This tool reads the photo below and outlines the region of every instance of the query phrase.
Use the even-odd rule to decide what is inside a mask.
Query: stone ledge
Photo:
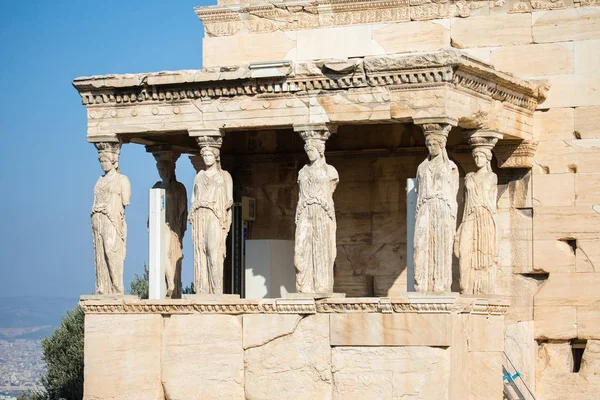
[[[93,298],[81,297],[79,304],[85,314],[167,314],[171,315],[182,314],[270,314],[365,313],[463,313],[504,315],[509,306],[509,302],[502,298],[475,298],[461,297],[456,294],[445,296],[440,296],[417,293],[406,293],[404,297],[390,298],[330,298],[321,300],[305,299],[279,299],[247,300],[190,298],[167,300],[143,300],[135,298]]]

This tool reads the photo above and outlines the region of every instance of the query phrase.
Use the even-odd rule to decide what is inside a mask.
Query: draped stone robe
[[[223,294],[223,265],[226,253],[226,240],[231,224],[232,188],[232,178],[228,172],[220,169],[211,177],[206,171],[202,170],[197,174],[194,180],[192,196],[192,206],[190,212],[190,221],[192,225],[192,236],[194,247],[194,285],[197,293]]]
[[[420,164],[417,171],[418,189],[415,232],[414,237],[414,270],[415,290],[419,292],[447,292],[451,291],[452,275],[452,255],[454,236],[456,225],[457,206],[456,197],[458,189],[458,171],[456,165],[448,159],[444,149],[443,153],[432,159],[427,159]]]
[[[465,183],[466,193],[463,220],[457,234],[457,243],[455,243],[455,253],[459,257],[460,269],[460,284],[462,293],[471,294],[494,294],[496,286],[497,262],[496,214],[497,180],[497,175],[489,170],[484,172],[470,173],[465,177]]]
[[[319,165],[306,165],[300,170],[298,179],[299,187],[299,199],[296,211],[295,254],[294,259],[296,271],[296,285],[298,293],[333,293],[333,268],[337,252],[336,245],[336,223],[333,196],[339,177],[335,168],[327,164]]]
[[[93,241],[95,254],[96,278],[96,294],[108,295],[113,294],[124,295],[123,278],[123,271],[126,252],[126,242],[127,228],[124,210],[129,203],[131,194],[130,182],[126,176],[113,170],[99,178],[94,188],[94,202],[91,213]]]

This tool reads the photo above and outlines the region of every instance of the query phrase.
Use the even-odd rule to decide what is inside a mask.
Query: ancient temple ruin
[[[246,239],[295,242],[297,295],[248,298],[231,286],[224,292],[242,294],[241,299],[217,295],[219,284],[207,279],[205,296],[156,300],[133,299],[111,290],[79,302],[86,314],[85,351],[85,399],[501,399],[505,396],[528,399],[594,399],[600,389],[600,329],[599,298],[600,172],[597,161],[600,154],[600,82],[594,68],[600,64],[600,9],[590,2],[454,1],[445,2],[350,0],[302,1],[220,0],[218,5],[194,9],[204,26],[203,69],[76,78],[73,82],[88,113],[87,140],[97,146],[104,171],[115,171],[121,146],[145,145],[158,161],[189,157],[198,172],[217,160],[233,181],[232,200],[225,185],[219,198],[192,200],[189,220],[215,220],[225,237],[231,223],[227,208],[246,197],[254,199],[256,217]],[[407,180],[420,177],[416,218],[407,197]],[[440,174],[453,175],[448,184],[427,192],[422,186]],[[316,219],[321,232],[316,247],[306,248],[302,232],[313,232]],[[95,233],[114,218],[99,204]],[[322,207],[299,218],[299,204]],[[328,181],[336,182],[327,195],[309,194],[316,186],[322,194]],[[193,227],[193,236],[204,239],[217,237]],[[322,157],[321,169],[300,170]],[[200,149],[212,149],[204,166]]]

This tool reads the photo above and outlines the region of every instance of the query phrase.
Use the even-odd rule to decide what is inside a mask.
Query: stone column
[[[461,224],[458,229],[454,248],[455,254],[459,259],[460,271],[460,283],[461,293],[477,295],[482,294],[495,294],[498,271],[497,216],[497,189],[498,179],[491,166],[492,154],[492,149],[502,134],[492,131],[472,131],[466,133],[478,171],[469,173],[465,177],[465,196],[463,217]]]
[[[303,124],[294,126],[294,131],[298,132],[305,142],[304,148],[308,158],[308,163],[300,170],[298,178],[299,190],[299,198],[296,210],[295,222],[296,226],[294,263],[296,271],[296,288],[298,293],[317,293],[326,294],[333,293],[334,280],[333,269],[337,251],[336,246],[336,222],[334,205],[332,196],[339,181],[339,177],[336,169],[326,163],[325,154],[325,142],[330,136],[332,129],[324,124]]]
[[[165,270],[167,286],[166,298],[181,298],[181,271],[183,255],[182,251],[184,234],[187,228],[187,193],[184,185],[176,180],[176,162],[181,153],[173,150],[172,146],[166,145],[146,146],[147,151],[152,153],[156,160],[157,168],[161,181],[156,182],[153,188],[165,189],[165,212],[166,254],[166,261]]]
[[[98,151],[98,158],[104,174],[98,180],[94,188],[94,201],[91,213],[92,231],[95,256],[96,282],[96,295],[124,295],[123,278],[123,272],[126,249],[126,240],[127,228],[125,220],[125,207],[129,205],[131,193],[130,183],[127,177],[121,174],[118,164],[121,146],[121,142],[117,141],[96,142],[94,144]]]
[[[459,175],[457,167],[448,157],[446,149],[447,137],[452,127],[456,125],[456,120],[448,118],[426,118],[415,120],[415,124],[420,125],[424,132],[429,155],[419,166],[417,172],[417,193],[416,218],[414,236],[414,273],[415,291],[420,292],[431,292],[442,293],[451,291],[452,275],[452,251],[456,226],[457,208],[457,194],[459,183]]]
[[[233,185],[231,175],[226,171],[222,170],[220,162],[220,151],[223,140],[223,134],[220,130],[210,129],[189,130],[189,135],[195,138],[201,150],[201,154],[205,167],[197,173],[193,183],[192,202],[189,217],[192,227],[192,235],[194,250],[194,286],[197,294],[223,294],[223,271],[226,252],[226,240],[231,224],[233,197]]]

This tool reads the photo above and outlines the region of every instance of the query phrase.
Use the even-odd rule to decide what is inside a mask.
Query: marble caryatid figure
[[[492,149],[494,142],[474,145],[472,140],[472,153],[478,171],[465,175],[465,186],[466,192],[462,222],[458,230],[455,245],[455,255],[459,257],[460,271],[460,285],[461,293],[468,294],[495,294],[497,269],[496,207],[497,191],[497,176],[491,169]]]
[[[206,168],[198,172],[193,182],[192,203],[189,216],[192,227],[192,236],[194,248],[194,285],[197,294],[223,294],[223,270],[226,251],[226,239],[230,228],[233,199],[233,186],[232,179],[229,173],[221,169],[220,160],[220,149],[222,142],[222,136],[204,136],[196,138],[201,150],[201,154]]]
[[[167,259],[165,269],[167,287],[166,298],[181,298],[181,269],[183,257],[182,249],[183,245],[183,239],[187,226],[187,193],[184,185],[177,181],[175,173],[176,166],[176,162],[180,155],[179,153],[168,150],[153,150],[150,148],[157,162],[157,168],[161,181],[157,182],[152,188],[165,189],[165,213],[166,231],[167,235],[166,242],[167,247],[166,252]]]
[[[333,272],[336,255],[336,222],[333,198],[333,194],[339,181],[338,173],[335,168],[327,164],[325,158],[325,143],[331,132],[323,125],[312,128],[308,126],[295,127],[305,141],[304,149],[310,161],[300,171],[298,176],[299,192],[299,198],[296,211],[295,252],[294,260],[296,271],[296,287],[298,293],[332,293],[334,281]]]
[[[417,172],[418,185],[417,190],[416,220],[414,238],[414,271],[415,291],[420,292],[447,292],[451,291],[452,275],[452,255],[457,213],[457,202],[456,198],[459,184],[459,176],[457,167],[449,158],[445,147],[448,133],[451,127],[447,125],[435,124],[424,124],[423,128],[426,138],[426,146],[430,155],[419,166]]]
[[[125,175],[120,174],[118,164],[121,143],[115,142],[102,142],[94,144],[98,151],[98,156],[104,175],[99,178],[94,188],[94,201],[91,214],[93,241],[95,256],[96,280],[96,294],[103,295],[124,295],[123,276],[124,261],[126,253],[126,240],[127,228],[125,218],[125,207],[129,205],[131,192],[130,183]]]

